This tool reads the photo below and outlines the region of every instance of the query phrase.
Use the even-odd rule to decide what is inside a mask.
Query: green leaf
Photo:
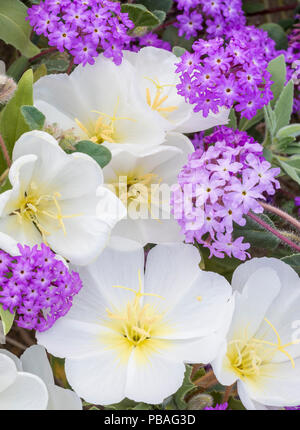
[[[31,130],[41,130],[44,126],[46,118],[45,115],[33,106],[27,106],[25,105],[21,107],[21,111],[24,118],[26,122],[30,129]]]
[[[9,310],[5,310],[4,312],[2,305],[0,303],[0,317],[2,322],[3,330],[4,335],[6,336],[9,332],[13,324],[15,314],[12,314]]]
[[[271,89],[274,96],[273,100],[271,101],[271,105],[273,108],[285,85],[287,73],[285,58],[283,54],[282,54],[271,61],[270,62],[267,69],[271,75],[271,79],[273,82]]]
[[[192,366],[188,365],[186,365],[186,369],[183,383],[182,385],[177,392],[173,395],[176,404],[180,410],[183,410],[187,408],[187,405],[185,401],[185,398],[188,393],[195,388],[195,385],[191,382]]]
[[[284,88],[275,105],[274,114],[275,112],[277,125],[276,128],[276,132],[289,124],[291,118],[293,107],[294,85],[293,81],[291,79]]]
[[[228,122],[227,127],[233,128],[235,131],[237,128],[237,120],[235,112],[233,108],[230,110],[229,117],[229,124]]]
[[[136,27],[141,26],[155,26],[160,24],[160,20],[142,4],[123,4],[122,7],[122,12],[124,13],[128,13],[130,19],[132,20]]]
[[[195,40],[196,39],[192,37],[188,40],[183,36],[180,37],[178,34],[178,30],[177,28],[173,26],[169,26],[169,27],[165,29],[162,35],[162,39],[168,42],[173,46],[179,46],[184,48],[188,50],[191,50],[193,44]]]
[[[29,64],[29,62],[27,58],[23,56],[21,56],[14,61],[8,69],[7,71],[7,75],[11,77],[17,82],[18,82],[21,77],[26,69],[28,68]]]
[[[281,258],[281,260],[288,264],[299,274],[300,274],[300,253],[296,253],[298,254],[295,254]]]
[[[276,49],[279,50],[284,50],[288,48],[288,41],[286,33],[280,25],[275,23],[266,23],[262,25],[261,24],[260,28],[266,31],[271,39],[273,39],[276,43]]]
[[[154,407],[150,404],[147,404],[142,402],[140,403],[138,403],[134,408],[133,406],[132,410],[152,410],[153,408]]]
[[[110,410],[130,410],[134,408],[138,403],[132,400],[125,398],[121,402],[114,404],[110,404],[112,405],[105,406],[105,409]]]
[[[33,105],[33,73],[31,69],[28,69],[23,75],[18,84],[18,87],[12,98],[4,108],[0,118],[0,133],[2,136],[7,147],[8,151],[11,156],[14,144],[23,133],[30,131],[30,129],[21,112],[21,107],[25,105]],[[6,165],[6,164],[1,153],[0,156],[0,173]]]
[[[271,75],[271,79],[273,82],[271,89],[274,97],[271,101],[271,105],[273,108],[284,87],[286,80],[286,65],[284,55],[281,55],[270,61],[267,69]],[[249,129],[255,125],[263,119],[264,115],[264,109],[259,109],[255,117],[250,120],[245,119],[247,118],[242,118],[239,125],[239,130],[245,131]]]
[[[289,137],[296,137],[300,136],[300,123],[295,123],[297,124],[292,124],[281,128],[277,133],[276,137],[279,139]]]
[[[235,257],[230,258],[226,256],[222,259],[214,257],[209,258],[210,253],[208,249],[199,244],[195,243],[201,253],[203,268],[207,271],[212,271],[218,273],[223,276],[229,281],[231,281],[232,275],[235,269],[242,263],[241,260],[234,258]]]
[[[171,9],[173,2],[173,0],[141,0],[140,3],[145,6],[145,7],[151,11],[159,10],[163,11],[167,13]]]
[[[174,46],[172,50],[173,54],[177,56],[177,57],[181,57],[185,52],[187,52],[185,48],[178,46]]]
[[[274,249],[280,244],[280,240],[270,232],[266,230],[260,225],[250,218],[246,216],[247,222],[244,227],[239,226],[235,226],[233,234],[234,238],[242,236],[244,237],[244,242],[249,242],[252,247],[266,249]],[[275,228],[273,221],[265,214],[256,215],[272,227]]]
[[[276,156],[276,158],[278,162],[287,175],[300,185],[300,157],[296,156],[287,160],[283,161],[280,157]]]
[[[47,66],[43,63],[41,63],[34,71],[33,73],[34,83],[36,82],[42,77],[47,75]]]
[[[243,405],[241,401],[231,396],[228,401],[228,406],[230,410],[246,410],[246,409]]]
[[[110,151],[104,146],[99,144],[96,144],[90,141],[80,141],[80,142],[76,144],[76,151],[87,154],[93,158],[100,166],[102,168],[106,166],[111,160],[112,156]]]
[[[250,14],[259,12],[265,9],[265,5],[262,3],[256,1],[250,0],[249,0],[243,3],[243,9],[246,14]]]
[[[40,52],[39,48],[30,41],[30,36],[32,29],[28,21],[24,20],[27,16],[27,8],[20,0],[0,0],[0,39],[4,40],[5,43],[12,45],[22,53],[27,58],[34,56]]]
[[[165,21],[166,17],[166,12],[165,12],[161,10],[154,10],[153,13],[159,20],[159,24],[161,24]]]

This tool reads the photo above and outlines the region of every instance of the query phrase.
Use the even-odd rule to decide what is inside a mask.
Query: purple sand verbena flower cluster
[[[206,118],[210,112],[218,113],[221,107],[231,108],[232,107],[244,117],[250,119],[255,116],[257,110],[268,104],[273,97],[271,89],[271,75],[267,70],[268,63],[264,49],[259,49],[254,37],[255,31],[247,32],[233,31],[232,36],[228,42],[221,38],[216,38],[208,40],[200,39],[193,44],[194,53],[186,52],[181,58],[176,70],[180,75],[181,82],[177,87],[179,94],[185,97],[186,101],[193,105],[195,112],[201,111]]]
[[[126,33],[135,26],[126,13],[121,13],[121,3],[107,0],[42,0],[39,5],[34,5],[28,9],[28,20],[38,35],[42,34],[49,39],[49,45],[55,47],[61,52],[68,50],[73,57],[75,64],[94,64],[96,58],[99,54],[99,49],[103,50],[105,56],[112,59],[118,66],[122,61],[122,51],[130,41],[131,37]]]
[[[179,37],[184,35],[187,39],[197,36],[197,33],[204,28],[208,37],[215,37],[222,36],[233,29],[239,29],[246,25],[246,20],[242,8],[242,0],[176,0],[177,4],[177,8],[183,13],[177,16],[177,22],[175,25],[178,29]]]
[[[228,408],[228,403],[226,402],[222,404],[216,404],[216,406],[214,407],[205,407],[204,410],[227,410]]]
[[[275,193],[275,189],[279,188],[279,183],[275,178],[280,172],[280,168],[271,168],[271,164],[265,160],[262,154],[263,147],[246,133],[223,126],[216,129],[213,134],[204,139],[204,148],[197,149],[189,158],[188,164],[183,167],[178,177],[179,186],[174,191],[172,197],[172,210],[188,243],[196,241],[210,250],[210,256],[222,258],[226,255],[245,260],[249,255],[246,251],[251,245],[243,243],[243,237],[233,238],[234,223],[241,226],[246,224],[245,216],[251,211],[255,213],[262,213],[263,209],[258,200]]]
[[[289,45],[288,49],[284,53],[287,65],[287,81],[293,79],[295,85],[294,102],[294,113],[299,115],[300,109],[300,15],[297,15],[295,25],[291,33],[288,38],[289,40]]]
[[[55,255],[50,248],[43,244],[39,250],[35,245],[32,249],[28,246],[21,246],[19,243],[18,247],[20,252],[19,256],[13,257],[0,250],[0,302],[5,310],[9,310],[11,313],[16,312],[16,316],[15,320],[18,326],[31,330],[34,329],[41,332],[49,329],[55,322],[59,318],[65,315],[71,309],[73,297],[79,292],[82,287],[82,283],[77,272],[70,272],[66,265],[60,260],[56,259]]]

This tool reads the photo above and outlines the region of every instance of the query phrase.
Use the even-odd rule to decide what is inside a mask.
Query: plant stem
[[[71,62],[70,60],[69,66],[67,70],[67,73],[69,76],[71,72],[74,65],[74,59],[72,56]]]
[[[0,177],[0,185],[2,184],[8,175],[9,172],[9,168],[5,170]]]
[[[285,220],[287,223],[291,224],[295,227],[300,230],[300,222],[290,215],[282,210],[269,204],[264,202],[260,202],[261,205],[265,210],[277,215],[278,216]]]
[[[7,148],[3,139],[0,133],[0,145],[3,155],[8,167],[12,166],[11,165],[11,161]]]
[[[279,238],[279,239],[290,247],[294,249],[299,252],[300,252],[300,246],[291,241],[278,231],[265,222],[261,219],[255,215],[251,212],[250,211],[247,215],[264,228],[269,231],[274,235]]]
[[[41,57],[48,54],[49,53],[51,53],[57,51],[57,48],[55,47],[50,47],[52,48],[42,50],[41,52],[33,57],[32,56],[29,60],[29,62],[32,62]]]
[[[208,372],[203,376],[192,382],[196,385],[201,387],[202,388],[206,389],[216,384],[217,384],[217,380],[214,374],[213,370],[211,370]]]
[[[231,392],[234,386],[234,384],[232,385],[227,387],[224,393],[223,400],[222,398],[222,403],[224,403],[228,402]]]

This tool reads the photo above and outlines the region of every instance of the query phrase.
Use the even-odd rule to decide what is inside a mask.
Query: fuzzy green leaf
[[[160,24],[160,20],[142,4],[126,4],[122,5],[122,12],[124,13],[128,13],[129,17],[135,25],[136,27],[141,26],[146,26],[144,27],[151,26],[155,26]]]
[[[33,106],[26,106],[26,105],[21,107],[21,111],[24,118],[30,129],[31,130],[41,130],[43,127],[45,123],[46,118],[45,115]]]
[[[288,41],[286,33],[280,25],[275,23],[266,23],[262,25],[259,27],[268,32],[269,37],[275,41],[277,50],[283,50],[288,48]]]
[[[271,75],[271,79],[273,82],[271,89],[274,97],[271,101],[271,107],[275,107],[274,106],[284,87],[286,80],[286,65],[284,56],[281,55],[270,61],[267,69]],[[249,129],[255,125],[263,119],[264,115],[264,109],[259,109],[255,117],[250,120],[245,119],[247,118],[242,118],[239,125],[239,129],[245,131]]]
[[[14,144],[23,133],[30,131],[30,128],[24,118],[21,111],[21,107],[25,105],[33,106],[33,73],[31,69],[28,69],[23,75],[18,84],[18,87],[13,97],[4,108],[1,114],[0,121],[0,133],[2,136],[7,147],[8,151],[11,157]],[[2,155],[0,155],[0,172],[3,171],[6,165]]]
[[[177,56],[177,57],[181,57],[186,51],[186,49],[182,47],[178,46],[174,46],[172,50],[173,54]]]
[[[300,136],[300,123],[295,123],[297,124],[292,124],[281,128],[277,133],[276,137],[279,139],[289,137],[296,137]]]
[[[191,382],[192,366],[188,365],[186,365],[186,369],[183,383],[179,390],[175,393],[173,397],[177,406],[180,410],[183,410],[187,408],[187,405],[185,401],[185,398],[188,393],[195,388],[195,385]]]
[[[266,230],[260,225],[250,218],[246,216],[247,222],[244,227],[236,226],[233,233],[234,238],[242,236],[244,237],[244,242],[249,242],[251,246],[257,248],[270,249],[274,249],[280,244],[280,240],[270,232]],[[275,226],[271,219],[265,214],[256,215],[272,227],[275,228]]]
[[[300,275],[300,253],[296,253],[298,254],[295,254],[281,258],[281,260],[288,264]]]
[[[289,124],[291,118],[293,107],[294,85],[293,81],[291,79],[286,86],[285,86],[276,103],[275,106],[274,112],[276,116],[276,132]]]
[[[3,310],[3,308],[1,304],[0,305],[0,318],[2,322],[3,330],[4,335],[6,336],[9,332],[13,324],[15,314],[13,314],[8,310]]]
[[[27,58],[34,56],[40,52],[39,48],[30,41],[30,36],[32,29],[28,21],[24,20],[27,16],[27,8],[20,0],[0,0],[0,39],[4,40],[4,42],[13,46],[21,52]]]
[[[280,165],[287,175],[300,185],[300,156],[296,156],[284,161],[279,157],[275,157]]]
[[[80,141],[80,142],[76,144],[76,151],[87,154],[93,158],[100,166],[102,168],[106,166],[111,160],[112,156],[110,151],[104,146],[102,145],[96,144],[90,141]]]

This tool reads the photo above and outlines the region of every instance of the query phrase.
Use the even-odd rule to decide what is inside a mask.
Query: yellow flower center
[[[156,174],[150,173],[145,174],[137,173],[132,173],[127,176],[118,175],[118,182],[114,182],[110,184],[113,190],[127,208],[129,208],[130,203],[134,204],[134,209],[138,212],[145,208],[151,213],[151,205],[157,203],[157,191],[159,187],[162,180]]]
[[[131,288],[117,285],[112,288],[120,288],[132,292],[135,296],[132,301],[128,301],[122,309],[106,310],[108,318],[103,322],[105,326],[111,329],[114,334],[108,334],[102,339],[107,346],[117,352],[120,360],[127,360],[132,350],[135,349],[139,352],[139,357],[143,362],[149,358],[152,353],[168,346],[168,341],[161,339],[157,339],[154,337],[166,335],[172,331],[164,319],[164,313],[160,312],[152,304],[141,304],[142,297],[151,296],[160,299],[164,298],[156,294],[148,293],[142,293],[142,283],[139,270],[138,274],[139,280],[139,288],[137,291]]]
[[[32,222],[42,235],[43,241],[47,244],[46,237],[51,235],[46,226],[48,221],[58,229],[62,229],[65,235],[67,234],[64,222],[64,219],[76,217],[82,215],[63,215],[59,202],[61,196],[59,192],[55,192],[51,194],[39,194],[37,185],[33,182],[32,182],[27,190],[21,195],[16,203],[16,208],[10,215],[18,216],[18,222],[21,224],[26,221]]]
[[[168,87],[173,87],[176,85],[165,84],[167,85],[162,85],[156,80],[150,79],[152,78],[145,77],[145,79],[149,80],[155,87],[156,88],[156,92],[153,101],[151,95],[150,88],[146,88],[146,99],[148,104],[151,108],[151,109],[156,111],[166,118],[167,114],[171,113],[178,109],[178,107],[176,106],[163,106],[168,99],[170,95],[164,95],[164,89]]]
[[[244,337],[231,341],[228,348],[227,355],[232,368],[241,380],[244,378],[254,379],[262,375],[262,367],[270,364],[276,353],[280,352],[285,355],[290,361],[294,369],[295,363],[293,358],[286,348],[297,343],[297,340],[283,345],[279,334],[273,324],[265,318],[265,322],[270,326],[276,335],[277,339],[277,343],[270,342],[263,339],[257,339],[253,337],[248,340],[247,331],[245,331]]]
[[[123,120],[134,121],[134,119],[125,117],[118,117],[117,112],[119,108],[119,99],[118,99],[112,116],[100,111],[92,111],[92,113],[98,114],[98,118],[94,121],[90,121],[84,125],[79,119],[75,118],[76,123],[87,137],[92,141],[97,144],[101,144],[106,141],[112,143],[120,143],[120,136],[117,130],[116,125],[117,121]]]

